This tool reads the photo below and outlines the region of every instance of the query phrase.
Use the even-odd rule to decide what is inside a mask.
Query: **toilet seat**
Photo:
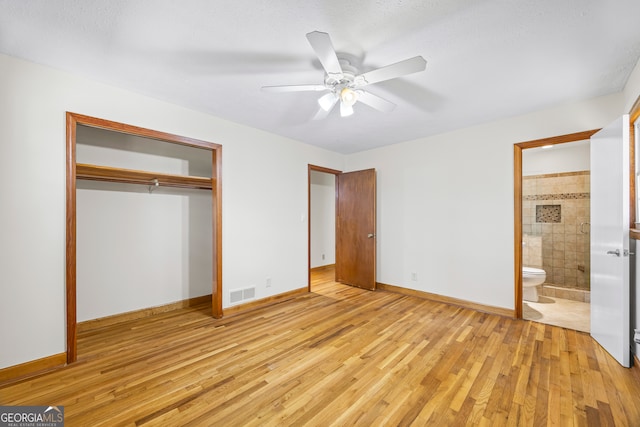
[[[539,302],[537,287],[545,282],[546,278],[546,272],[542,269],[531,267],[522,267],[522,287],[523,295],[522,293],[523,300],[533,302]]]
[[[533,276],[539,276],[546,275],[545,271],[541,269],[530,267],[523,267],[523,273],[524,275]]]

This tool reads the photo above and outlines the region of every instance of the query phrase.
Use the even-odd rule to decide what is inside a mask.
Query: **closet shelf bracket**
[[[157,178],[154,178],[151,182],[148,187],[149,194],[153,193],[153,192],[160,184]]]

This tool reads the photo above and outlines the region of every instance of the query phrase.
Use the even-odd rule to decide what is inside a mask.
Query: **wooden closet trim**
[[[66,147],[66,270],[66,330],[67,338],[66,363],[76,362],[77,356],[76,256],[76,178],[109,181],[148,184],[150,175],[160,180],[164,177],[163,184],[178,187],[212,189],[213,244],[214,252],[215,282],[212,286],[212,317],[221,318],[223,314],[221,293],[222,287],[222,184],[221,180],[222,166],[222,146],[218,144],[88,116],[75,113],[66,112],[66,132],[67,136]],[[76,164],[76,131],[78,125],[82,125],[188,146],[209,150],[212,154],[212,178],[192,177],[185,177],[167,174],[162,174],[92,165]]]

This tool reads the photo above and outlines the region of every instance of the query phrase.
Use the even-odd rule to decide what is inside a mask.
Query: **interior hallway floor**
[[[590,333],[590,303],[583,302],[548,296],[539,296],[539,301],[535,302],[523,301],[523,318],[529,320]]]

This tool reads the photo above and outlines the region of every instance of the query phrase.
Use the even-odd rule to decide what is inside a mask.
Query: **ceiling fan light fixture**
[[[318,103],[323,110],[326,111],[330,111],[333,107],[337,101],[337,97],[334,93],[330,92],[329,92],[318,99]]]
[[[271,92],[329,91],[318,99],[319,109],[314,118],[315,120],[327,117],[339,101],[340,105],[340,116],[345,117],[354,114],[353,106],[357,101],[378,111],[389,112],[397,105],[385,99],[361,89],[369,85],[424,71],[426,67],[426,62],[422,56],[417,56],[375,69],[360,73],[359,67],[361,58],[345,53],[337,53],[334,48],[329,34],[321,31],[312,31],[306,35],[309,42],[324,70],[324,84],[313,84],[269,86],[264,86],[263,90]]]
[[[357,99],[357,94],[355,91],[348,87],[344,87],[340,92],[340,97],[342,104],[346,104],[347,106],[351,107],[356,103]]]
[[[340,113],[341,117],[346,117],[351,116],[354,112],[352,105],[350,105],[344,102],[340,102]]]

